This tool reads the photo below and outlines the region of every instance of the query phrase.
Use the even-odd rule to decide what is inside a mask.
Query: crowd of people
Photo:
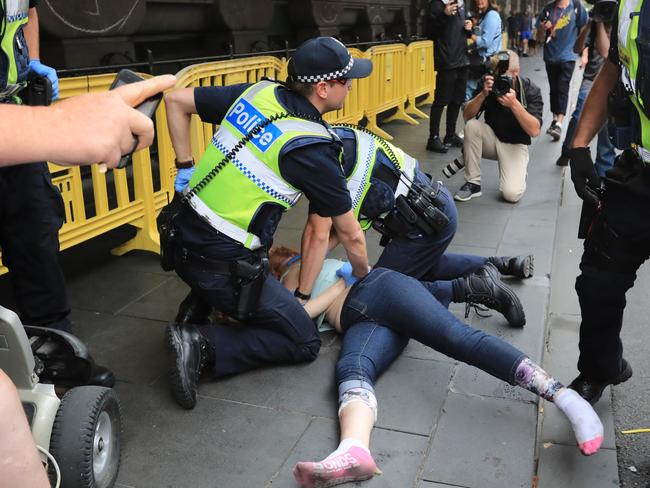
[[[289,61],[287,80],[180,89],[166,92],[167,121],[176,157],[175,198],[158,222],[166,262],[190,288],[166,334],[170,365],[169,384],[173,398],[183,409],[195,408],[201,376],[214,380],[269,365],[314,361],[321,346],[319,329],[330,327],[342,335],[342,349],[334,373],[338,386],[340,445],[322,460],[297,462],[293,475],[302,488],[322,487],[369,479],[378,471],[370,449],[370,434],[379,412],[374,383],[412,339],[554,403],[569,420],[581,453],[595,455],[603,441],[603,426],[592,407],[607,385],[621,383],[633,375],[619,340],[626,291],[633,285],[636,271],[650,253],[641,211],[649,196],[645,163],[650,161],[650,116],[644,101],[650,92],[639,66],[650,61],[650,49],[629,55],[630,40],[650,32],[647,11],[632,25],[594,13],[591,18],[578,0],[553,0],[534,17],[529,8],[508,18],[509,50],[501,50],[501,15],[489,0],[476,0],[471,13],[462,0],[431,0],[429,31],[435,42],[436,85],[427,149],[441,153],[462,148],[465,182],[455,194],[423,172],[420,162],[398,147],[360,127],[329,125],[322,116],[343,107],[353,79],[368,77],[373,69],[370,60],[353,58],[344,45],[332,37],[318,37],[302,43]],[[447,252],[459,224],[455,203],[481,196],[481,160],[497,160],[501,196],[514,204],[524,196],[531,139],[539,135],[543,125],[543,98],[540,88],[522,74],[519,57],[534,54],[535,39],[543,45],[553,119],[547,132],[555,142],[561,138],[571,79],[578,55],[584,72],[578,100],[557,165],[570,164],[575,187],[590,216],[577,288],[582,310],[579,375],[567,388],[515,346],[466,324],[447,309],[451,302],[480,305],[500,313],[510,328],[525,325],[525,309],[514,290],[501,280],[503,274],[524,280],[534,275],[534,256],[480,256]],[[38,61],[36,0],[9,6],[17,11],[3,18],[3,31],[24,42],[3,43],[3,52],[13,63],[0,80],[0,127],[20,141],[19,124],[41,129],[37,143],[3,145],[0,154],[0,209],[5,217],[24,198],[47,204],[21,208],[41,224],[26,227],[40,234],[28,260],[19,243],[35,237],[20,235],[10,221],[0,220],[3,257],[10,271],[22,317],[32,323],[71,331],[65,286],[57,262],[57,232],[63,220],[51,181],[44,190],[35,180],[50,182],[45,163],[26,163],[45,158],[68,165],[93,160],[113,168],[124,154],[152,143],[153,123],[131,107],[174,84],[174,76],[159,77],[107,93],[76,97],[49,107],[21,107],[18,85],[26,85],[30,73],[49,78],[56,98],[56,71]],[[12,436],[0,435],[0,457],[12,450],[20,454],[2,465],[14,486],[43,486],[47,483],[11,382],[0,370],[0,415],[11,427]],[[283,213],[290,210],[303,194],[310,201],[307,220],[297,249],[272,247],[273,238]],[[199,162],[192,158],[189,129],[192,116],[219,126]],[[607,96],[622,78],[626,88],[614,127],[604,127]],[[381,234],[383,250],[377,262],[369,263],[364,231],[372,227]],[[339,243],[347,255],[346,262],[326,258]],[[598,134],[598,157],[594,166],[587,144]],[[112,375],[97,367],[97,384],[112,384]],[[84,136],[90,126],[102,132],[90,145]],[[446,106],[446,135],[440,139],[440,122]],[[456,128],[462,107],[464,137]],[[18,181],[22,194],[7,198]],[[621,11],[633,12],[625,0]],[[613,146],[626,150],[617,157]]]

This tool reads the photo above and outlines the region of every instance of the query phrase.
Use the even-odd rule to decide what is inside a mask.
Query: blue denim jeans
[[[337,382],[357,381],[372,385],[377,376],[390,364],[387,360],[397,347],[405,345],[404,338],[397,341],[394,336],[376,327],[381,325],[389,328],[398,335],[410,337],[450,357],[476,367],[504,381],[514,384],[514,374],[518,365],[526,355],[508,343],[463,323],[444,307],[432,294],[431,284],[417,280],[394,271],[376,267],[351,289],[343,308],[341,319],[346,338],[336,370]],[[388,350],[386,338],[392,341],[392,347]]]
[[[445,252],[456,232],[458,224],[458,214],[452,195],[444,185],[441,190],[441,196],[444,203],[442,210],[449,219],[449,223],[445,229],[439,233],[427,236],[418,231],[414,231],[406,236],[392,239],[386,247],[377,261],[376,266],[394,270],[421,280],[429,281],[440,280],[449,280],[470,274],[486,263],[486,258],[481,256],[447,253]]]
[[[605,124],[598,133],[597,144],[597,151],[595,165],[597,173],[602,177],[608,169],[612,168],[616,156],[615,149],[609,138],[607,124]],[[576,105],[567,128],[564,141],[562,147],[562,154],[566,155],[569,151],[574,134],[587,97],[591,89],[593,82],[589,80],[583,80],[577,98]]]
[[[430,236],[424,236],[416,231],[405,237],[394,239],[387,245],[375,266],[394,270],[417,279],[430,281],[426,286],[444,308],[448,307],[453,297],[452,280],[470,274],[486,263],[486,257],[445,252],[454,237],[458,223],[458,213],[452,196],[447,187],[442,187],[442,197],[445,202],[443,210],[451,222],[443,232]],[[409,337],[379,323],[369,322],[356,324],[348,330],[343,338],[342,349],[336,371],[336,376],[339,383],[358,380],[374,381],[401,353],[408,343]],[[420,182],[424,175],[418,171],[416,181]]]

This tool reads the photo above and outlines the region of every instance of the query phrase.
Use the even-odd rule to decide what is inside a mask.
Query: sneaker
[[[571,383],[568,387],[577,392],[580,396],[593,405],[600,399],[605,388],[610,385],[617,385],[626,381],[632,376],[633,372],[631,367],[627,361],[623,358],[623,369],[618,376],[609,380],[599,381],[588,378],[581,373]]]
[[[563,154],[557,159],[556,164],[558,166],[564,167],[569,165],[570,157],[567,155]]]
[[[445,153],[448,151],[448,147],[444,144],[438,136],[434,136],[433,138],[429,138],[426,147],[427,150],[439,153]]]
[[[550,125],[546,132],[546,133],[550,135],[551,134],[553,129],[556,125],[557,124],[555,120],[553,120]]]
[[[562,130],[561,126],[555,123],[552,125],[547,132],[552,138],[554,142],[556,142],[560,140],[562,134]]]
[[[458,201],[467,201],[475,197],[478,197],[482,195],[481,186],[470,182],[466,182],[454,195],[454,199]]]
[[[493,264],[488,262],[475,272],[469,275],[464,279],[465,293],[465,300],[468,305],[475,304],[483,305],[504,315],[510,326],[520,328],[524,326],[526,322],[524,310],[520,301],[515,292],[501,281],[499,272]]]
[[[444,144],[447,146],[451,147],[462,148],[463,146],[463,138],[458,135],[454,133],[454,134],[450,135],[446,135],[444,139]]]

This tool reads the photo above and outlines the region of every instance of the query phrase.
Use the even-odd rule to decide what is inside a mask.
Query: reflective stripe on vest
[[[356,139],[357,157],[354,168],[350,176],[347,180],[347,184],[351,199],[354,216],[358,219],[362,202],[370,186],[370,179],[376,159],[376,140],[368,134],[360,131],[354,130],[354,134]]]
[[[28,22],[29,4],[29,0],[0,0],[4,6],[5,18],[1,20],[3,24],[0,30],[4,30],[4,34],[0,42],[2,54],[8,62],[8,66],[3,66],[4,72],[0,74],[0,89],[4,89],[4,85],[12,85],[18,82],[20,75],[26,75],[27,49],[24,38],[21,32],[22,27]],[[18,66],[17,52],[18,48],[25,58]]]
[[[323,124],[294,117],[286,117],[268,124],[236,152],[231,164],[227,164],[197,195],[202,202],[202,216],[209,210],[215,217],[208,220],[212,226],[233,238],[232,231],[226,232],[225,228],[215,226],[214,222],[225,221],[247,235],[245,240],[240,237],[234,239],[248,247],[250,225],[262,206],[268,204],[275,204],[286,210],[295,204],[301,195],[300,191],[289,184],[280,173],[279,160],[283,153],[283,148],[290,143],[295,147],[324,141],[333,142],[333,136]],[[190,181],[190,189],[201,181],[242,139],[267,119],[286,112],[276,95],[277,82],[263,81],[251,86],[232,104],[200,161]]]
[[[348,187],[353,203],[354,214],[358,218],[363,201],[371,185],[370,178],[377,159],[377,153],[381,150],[385,152],[378,140],[378,136],[373,136],[364,131],[353,129],[357,144],[357,158],[352,174],[348,179]],[[395,197],[408,194],[410,183],[415,176],[416,160],[399,148],[383,140],[395,155],[397,168],[403,172],[408,179],[401,177],[396,188]],[[367,219],[363,219],[361,227],[365,230],[371,225]],[[390,158],[390,154],[385,155]]]

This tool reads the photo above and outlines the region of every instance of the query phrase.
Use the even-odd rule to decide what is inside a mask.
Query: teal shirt
[[[321,271],[317,278],[312,291],[312,298],[315,298],[324,292],[328,288],[338,281],[339,277],[336,276],[336,272],[344,263],[343,261],[336,259],[326,259],[323,264]],[[329,330],[333,330],[333,326],[324,321],[325,317],[325,313],[318,315],[314,320],[320,332]]]

